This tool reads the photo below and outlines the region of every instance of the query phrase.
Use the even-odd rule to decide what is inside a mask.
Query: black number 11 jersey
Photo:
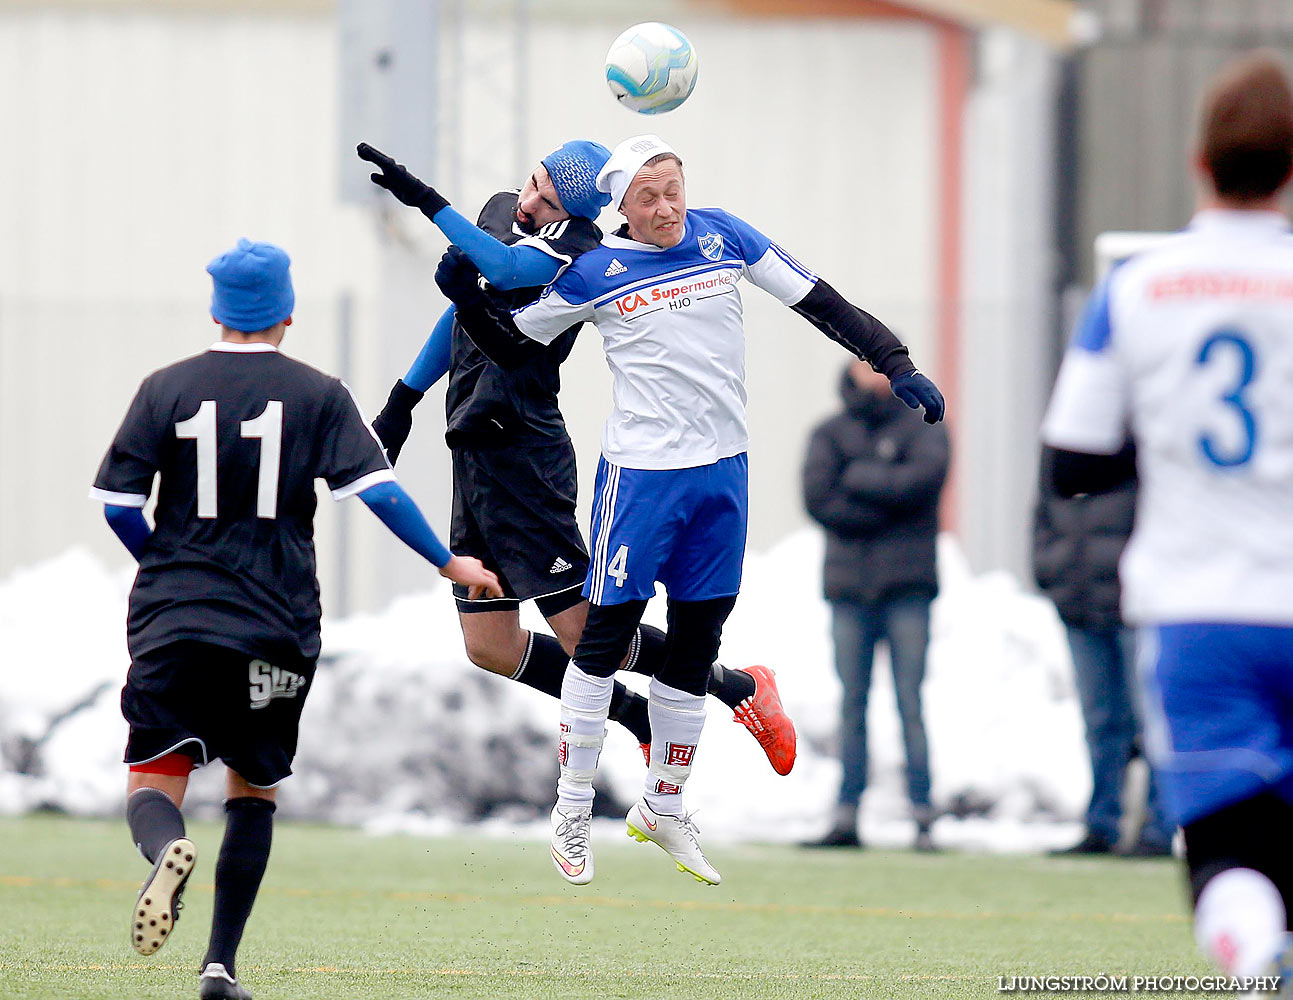
[[[143,381],[99,470],[90,497],[109,504],[143,507],[159,476],[155,523],[130,597],[128,643],[132,657],[181,639],[198,639],[270,659],[278,648],[296,649],[306,658],[318,655],[320,606],[313,538],[316,478],[324,478],[338,500],[395,477],[345,383],[279,353],[272,345],[221,343],[206,352],[157,371]]]

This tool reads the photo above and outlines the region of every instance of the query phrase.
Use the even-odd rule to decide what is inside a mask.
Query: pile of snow
[[[322,663],[304,717],[295,774],[279,796],[283,815],[393,829],[443,831],[471,821],[504,832],[545,817],[553,799],[556,701],[474,667],[466,659],[447,583],[374,614],[324,622]],[[1036,849],[1073,838],[1091,785],[1063,630],[1050,603],[1026,592],[1007,573],[972,575],[953,540],[940,540],[941,595],[934,606],[929,668],[924,690],[936,804],[944,813],[934,831],[941,843],[994,850]],[[0,643],[8,665],[0,674],[0,815],[49,807],[83,815],[117,814],[122,810],[124,725],[119,714],[119,689],[128,663],[123,626],[132,570],[110,570],[80,550],[0,580]],[[832,664],[828,606],[820,596],[821,535],[811,530],[794,535],[767,553],[748,556],[742,595],[726,629],[720,658],[731,667],[761,662],[773,668],[800,737],[798,763],[787,778],[773,774],[756,743],[717,700],[709,700],[709,720],[686,797],[708,839],[779,841],[815,836],[828,822],[839,780],[837,744],[839,686]],[[863,835],[878,844],[910,839],[900,733],[886,657],[876,664],[868,716],[872,778],[863,805]],[[637,798],[644,766],[633,738],[613,723],[602,758],[601,801],[608,816]],[[223,790],[219,767],[196,774],[187,806],[214,815]],[[656,598],[645,620],[663,626],[664,602]],[[626,684],[645,691],[645,678],[628,676]],[[542,626],[528,609],[525,625]]]

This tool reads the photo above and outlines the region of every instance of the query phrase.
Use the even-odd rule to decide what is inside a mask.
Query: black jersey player
[[[473,557],[455,556],[445,549],[400,485],[344,383],[278,352],[294,303],[287,255],[274,245],[244,240],[208,265],[214,284],[211,314],[222,329],[221,339],[205,352],[162,369],[144,379],[97,474],[91,497],[103,503],[110,524],[140,564],[129,602],[127,637],[132,662],[122,694],[122,711],[129,725],[127,818],[132,837],[153,868],[131,913],[131,942],[143,955],[155,952],[171,935],[182,890],[197,858],[180,810],[191,770],[218,757],[226,763],[226,829],[216,864],[213,925],[199,986],[202,999],[251,997],[235,975],[235,955],[268,859],[277,785],[291,773],[301,711],[313,678],[319,650],[320,602],[312,537],[316,478],[324,478],[337,501],[356,494],[405,542],[441,569],[441,574],[476,593],[500,594],[496,576]],[[154,527],[142,514],[158,476]]]
[[[468,656],[475,664],[559,698],[566,665],[582,633],[589,606],[580,592],[588,570],[588,554],[576,521],[576,457],[559,407],[560,367],[572,350],[578,324],[512,369],[494,365],[458,325],[452,308],[444,313],[405,377],[397,381],[374,427],[394,462],[411,430],[412,410],[428,388],[447,373],[447,439],[453,458],[453,517],[450,540],[455,550],[473,553],[498,572],[505,598],[467,600],[460,587],[458,605]],[[596,189],[596,177],[610,153],[597,143],[574,139],[545,156],[518,191],[498,192],[488,200],[474,225],[404,167],[366,143],[358,147],[359,156],[380,168],[371,178],[405,204],[420,209],[479,268],[496,300],[510,309],[528,305],[575,257],[599,245],[603,235],[593,222],[609,199]],[[782,709],[772,673],[761,667],[735,671],[714,663],[709,691],[736,711],[736,718],[756,737],[777,773],[788,774],[796,754],[794,726]],[[610,716],[629,728],[645,750],[651,739],[645,698],[615,682]],[[654,675],[664,657],[664,634],[645,625],[636,634],[623,668]],[[519,603],[533,599],[557,638],[520,628]]]

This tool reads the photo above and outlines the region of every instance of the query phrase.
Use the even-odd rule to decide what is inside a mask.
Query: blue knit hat
[[[564,144],[541,160],[548,173],[565,209],[572,215],[594,220],[609,202],[609,196],[599,191],[596,184],[597,175],[611,155],[607,148],[595,142],[582,140],[573,140]]]
[[[242,237],[235,248],[212,260],[205,269],[212,275],[214,286],[210,314],[224,326],[244,332],[255,332],[272,327],[291,316],[295,305],[294,293],[289,273],[290,259],[282,249],[270,243],[250,241]]]

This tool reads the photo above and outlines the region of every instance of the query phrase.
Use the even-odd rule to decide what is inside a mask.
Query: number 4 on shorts
[[[628,576],[626,565],[629,552],[628,546],[621,544],[607,567],[607,575],[615,579],[617,587],[622,588]]]

